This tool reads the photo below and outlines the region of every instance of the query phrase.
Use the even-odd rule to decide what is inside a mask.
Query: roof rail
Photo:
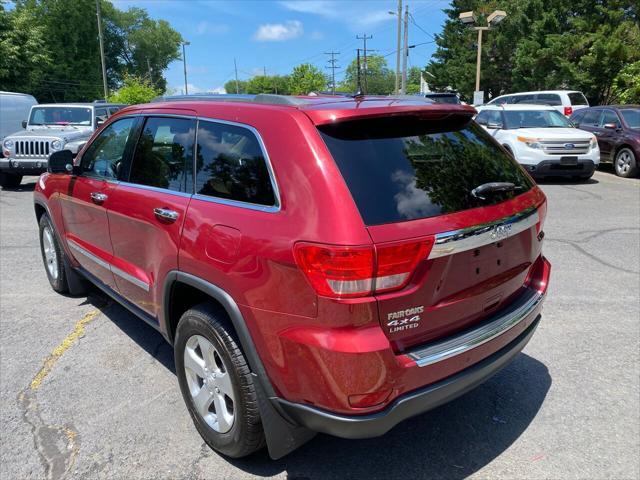
[[[160,96],[153,99],[151,103],[164,102],[187,101],[205,101],[228,102],[245,102],[266,104],[296,106],[304,105],[310,103],[304,99],[294,96],[270,94],[192,94],[190,95],[178,95]]]

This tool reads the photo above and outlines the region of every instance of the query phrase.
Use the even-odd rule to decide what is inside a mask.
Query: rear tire
[[[54,229],[50,219],[46,214],[43,214],[39,222],[39,232],[41,251],[46,274],[50,284],[54,291],[61,293],[68,293],[68,285],[66,275],[64,257],[64,253],[60,246]]]
[[[177,327],[174,349],[176,370],[183,397],[196,428],[205,442],[213,449],[232,458],[238,458],[250,455],[265,446],[265,439],[260,416],[256,391],[248,364],[229,325],[225,312],[207,302],[194,307],[183,314]]]
[[[632,150],[628,147],[624,147],[617,152],[614,159],[614,168],[616,175],[625,178],[635,177],[638,172],[638,166],[636,157]]]
[[[3,189],[10,188],[17,188],[20,184],[22,180],[23,176],[4,172],[0,172],[0,185]]]

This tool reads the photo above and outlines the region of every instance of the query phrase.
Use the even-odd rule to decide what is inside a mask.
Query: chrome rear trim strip
[[[411,352],[407,355],[414,360],[419,367],[430,365],[464,353],[486,343],[503,334],[517,325],[533,312],[543,301],[545,294],[530,290],[530,294],[506,311],[502,312],[500,316],[477,328],[435,343],[432,343],[425,347]]]
[[[527,230],[537,224],[539,220],[539,216],[536,207],[531,207],[514,215],[500,219],[496,221],[478,225],[472,227],[441,233],[436,235],[434,246],[429,255],[429,259],[450,255],[477,248],[494,243]]]
[[[127,281],[148,292],[150,288],[149,284],[135,277],[105,261],[87,250],[71,239],[67,239],[67,242],[70,248],[86,257],[105,269],[110,270],[113,274],[117,275]]]

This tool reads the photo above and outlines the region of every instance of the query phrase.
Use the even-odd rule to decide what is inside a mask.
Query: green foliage
[[[640,60],[624,67],[615,78],[613,82],[612,92],[613,102],[623,104],[640,104]]]
[[[393,94],[395,87],[395,74],[387,65],[386,59],[382,56],[378,55],[371,55],[367,57],[367,64],[366,73],[364,70],[364,59],[360,58],[361,64],[361,84],[363,93],[376,95],[382,95]],[[340,86],[339,91],[352,92],[358,92],[358,65],[356,59],[351,62],[346,70],[344,79]]]
[[[95,0],[16,0],[14,9],[8,12],[0,9],[0,89],[32,93],[40,102],[53,101],[89,101],[104,96],[102,78]],[[156,89],[164,91],[166,84],[162,74],[170,62],[179,58],[181,37],[167,22],[150,19],[145,10],[137,8],[121,11],[106,0],[101,0],[101,4],[108,84],[110,90],[118,89],[127,74],[149,79]]]
[[[154,98],[162,94],[162,90],[154,86],[152,82],[148,79],[136,77],[127,74],[124,79],[123,84],[119,89],[108,98],[109,102],[129,104],[129,105],[147,103],[151,101]]]
[[[224,88],[228,94],[247,94],[247,86],[248,82],[243,80],[238,80],[237,85],[235,79],[228,81],[224,84]]]
[[[294,67],[293,71],[289,78],[290,93],[294,95],[305,95],[311,92],[316,92],[325,90],[327,83],[327,78],[318,68],[310,64],[306,63]]]
[[[285,94],[290,94],[289,85],[289,78],[286,76],[270,76],[258,75],[260,76],[255,76],[246,82],[246,91],[240,93],[257,94],[262,93]],[[232,94],[235,90],[231,90]]]
[[[481,0],[453,0],[450,9],[445,10],[449,18],[441,34],[437,36],[437,50],[427,70],[436,77],[429,80],[430,85],[438,89],[455,88],[469,101],[475,86],[475,71],[477,32],[465,26],[457,19],[460,12],[470,10],[478,12],[480,25],[486,24],[486,15],[498,8],[507,11],[508,17],[496,27],[483,34],[481,88],[489,98],[508,92],[544,89],[574,89],[583,91],[592,104],[607,103],[613,99],[612,88],[614,79],[625,65],[640,60],[640,34],[638,6],[626,0],[610,0],[606,2],[596,2],[590,0],[493,0],[488,2]]]
[[[420,93],[420,85],[421,71],[419,67],[410,67],[407,73],[407,77],[406,94],[415,94]]]

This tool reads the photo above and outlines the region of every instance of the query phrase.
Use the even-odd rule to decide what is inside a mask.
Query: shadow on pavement
[[[290,480],[321,478],[359,479],[424,478],[461,479],[473,474],[508,449],[527,428],[538,412],[550,388],[552,381],[546,366],[528,355],[521,353],[510,365],[476,389],[448,404],[402,423],[382,437],[363,440],[346,440],[321,434],[288,456],[276,461],[270,459],[265,449],[245,459],[226,459],[234,466],[253,475],[266,477],[285,472]],[[119,328],[166,368],[176,374],[172,349],[159,332],[114,302],[104,309],[105,297],[100,293],[92,293],[88,296],[88,302],[103,310],[104,314]],[[524,461],[533,461],[539,452],[531,451],[531,458]]]
[[[36,183],[35,182],[23,183],[18,186],[14,188],[7,188],[3,187],[2,190],[10,191],[15,192],[33,192],[35,188]]]

